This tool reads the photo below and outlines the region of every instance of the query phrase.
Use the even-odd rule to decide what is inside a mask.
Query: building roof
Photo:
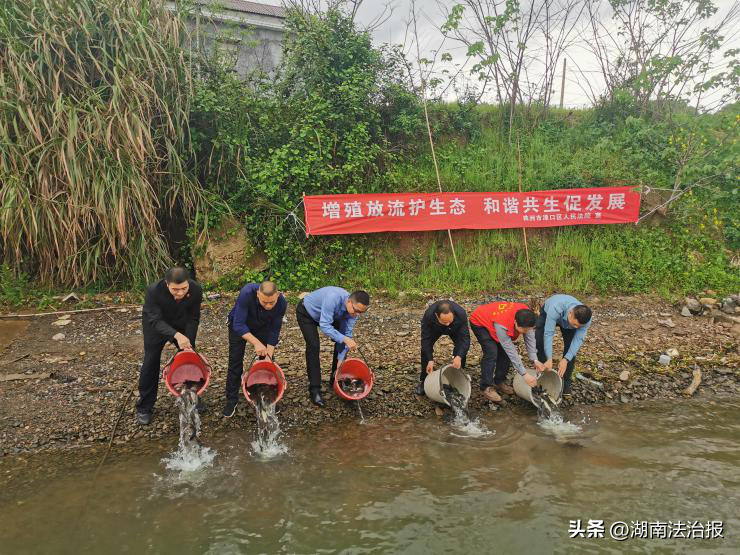
[[[285,8],[279,6],[263,4],[246,0],[201,0],[197,3],[206,4],[213,4],[221,6],[226,9],[245,13],[263,15],[281,18],[285,18],[287,15]]]

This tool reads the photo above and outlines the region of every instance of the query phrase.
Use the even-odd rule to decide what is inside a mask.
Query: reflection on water
[[[318,553],[455,553],[500,551],[506,553],[735,552],[740,545],[738,511],[740,495],[740,401],[705,403],[654,404],[630,407],[584,409],[564,414],[574,436],[566,437],[539,423],[534,409],[482,415],[480,423],[495,434],[468,438],[435,419],[394,421],[373,419],[361,427],[355,420],[284,438],[290,454],[268,462],[249,456],[249,436],[242,431],[216,440],[205,431],[204,438],[219,453],[210,465],[191,473],[168,471],[161,462],[168,445],[144,445],[127,454],[114,453],[91,489],[94,464],[80,465],[59,461],[65,472],[54,476],[47,461],[2,461],[1,473],[12,478],[0,492],[0,553]],[[621,543],[607,537],[569,539],[570,520],[610,522],[723,520],[725,540],[630,538]]]

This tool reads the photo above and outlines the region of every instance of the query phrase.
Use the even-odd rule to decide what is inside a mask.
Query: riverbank
[[[152,425],[141,429],[134,421],[137,378],[142,355],[141,314],[138,307],[114,308],[107,310],[77,313],[61,319],[59,315],[0,321],[0,377],[18,373],[30,378],[3,381],[0,408],[0,456],[103,444],[108,441],[123,406],[114,444],[157,438],[177,440],[178,426],[175,405],[162,384]],[[580,354],[577,369],[603,384],[603,390],[576,379],[569,405],[601,403],[630,404],[649,399],[682,399],[684,389],[690,384],[694,367],[702,370],[702,382],[694,397],[740,396],[740,357],[737,330],[705,317],[682,317],[681,306],[646,297],[581,298],[594,308],[595,320]],[[382,298],[374,300],[370,310],[358,323],[355,334],[376,376],[376,388],[361,405],[365,417],[437,418],[432,402],[413,393],[419,370],[419,321],[426,303],[422,300],[405,306],[402,300]],[[327,407],[319,410],[308,402],[303,345],[292,303],[288,310],[276,359],[285,372],[289,386],[279,408],[280,423],[285,431],[308,429],[332,421],[358,417],[357,408],[327,393]],[[227,360],[226,316],[236,296],[230,294],[204,302],[198,340],[199,350],[211,361],[214,372],[204,399],[208,411],[203,416],[203,442],[234,429],[253,429],[255,420],[251,408],[241,399],[235,418],[226,420],[221,417]],[[500,406],[487,402],[476,389],[469,405],[474,412],[504,411],[523,403],[510,396]],[[475,339],[468,357],[468,371],[476,384],[479,374],[480,349]],[[329,369],[331,353],[330,343],[322,338],[322,366]],[[679,352],[666,367],[658,363],[659,356],[672,348]],[[451,353],[451,341],[443,337],[437,345],[437,354]],[[491,297],[460,300],[468,311]],[[555,353],[563,349],[557,335]]]

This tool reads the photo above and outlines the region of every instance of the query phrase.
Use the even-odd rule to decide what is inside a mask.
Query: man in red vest
[[[529,386],[536,386],[536,378],[527,372],[513,342],[523,334],[528,355],[538,372],[543,372],[544,366],[537,358],[535,335],[536,316],[528,306],[522,303],[499,301],[478,307],[470,316],[471,327],[482,348],[480,388],[487,399],[497,403],[503,401],[498,392],[510,395],[514,393],[513,388],[504,383],[511,363]]]

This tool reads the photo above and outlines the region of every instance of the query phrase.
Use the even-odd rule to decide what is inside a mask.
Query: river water
[[[250,448],[252,437],[244,432],[210,442],[207,429],[202,438],[216,456],[195,472],[167,469],[166,461],[175,443],[135,446],[132,453],[116,448],[95,480],[95,465],[103,452],[13,459],[5,457],[0,466],[5,485],[0,490],[0,553],[161,553],[165,554],[300,553],[720,553],[740,553],[740,400],[667,403],[574,409],[564,415],[570,425],[539,425],[534,410],[520,409],[483,415],[479,423],[493,433],[472,436],[437,419],[348,421],[303,434],[292,431],[282,437],[288,452],[266,461]],[[612,525],[621,520],[637,534],[679,535],[671,538],[630,537],[621,542],[609,537]],[[604,537],[569,537],[578,519],[586,533],[599,534],[599,525],[588,520],[603,521]],[[679,537],[709,535],[708,521],[722,522],[722,539]]]

